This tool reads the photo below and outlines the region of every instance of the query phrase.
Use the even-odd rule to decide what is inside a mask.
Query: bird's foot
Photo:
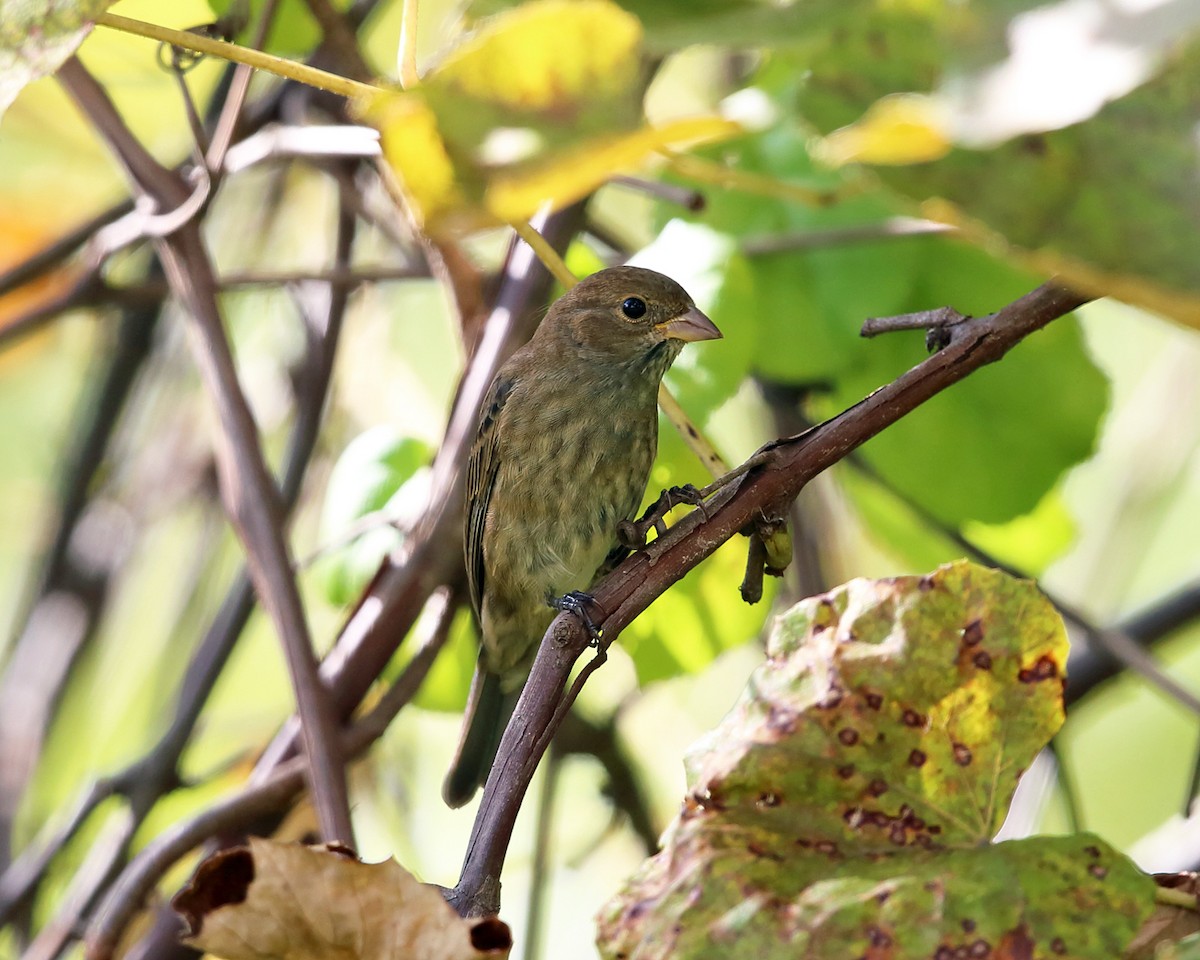
[[[603,629],[598,627],[592,618],[589,607],[599,607],[591,595],[581,591],[572,591],[560,597],[547,596],[547,605],[560,612],[568,611],[574,614],[582,623],[589,633],[592,647],[598,647],[603,635]]]
[[[674,486],[663,491],[658,498],[637,521],[622,521],[618,526],[618,542],[629,549],[636,550],[644,548],[649,530],[654,529],[659,537],[666,533],[665,517],[676,505],[686,504],[694,506],[701,510],[703,516],[708,519],[704,504],[704,493],[690,483],[680,486]]]

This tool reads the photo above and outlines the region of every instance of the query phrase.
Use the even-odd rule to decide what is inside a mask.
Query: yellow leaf
[[[561,206],[580,198],[595,189],[618,172],[637,166],[657,151],[686,143],[717,140],[736,135],[743,130],[737,123],[715,117],[703,117],[675,121],[659,127],[644,127],[631,133],[587,142],[569,150],[559,152],[533,167],[499,173],[492,178],[485,196],[485,205],[492,215],[504,222],[527,219],[546,202]]]
[[[465,205],[466,201],[456,180],[455,169],[438,128],[437,117],[417,94],[385,91],[355,105],[357,115],[380,131],[383,154],[388,163],[398,175],[411,211],[419,222],[436,220]]]
[[[639,19],[608,0],[533,0],[485,22],[485,26],[455,50],[427,79],[446,84],[470,97],[521,110],[552,111],[572,107],[588,99],[606,99],[629,89],[637,80],[642,31]]]
[[[946,155],[952,146],[951,135],[944,112],[932,98],[917,94],[892,94],[884,97],[872,104],[857,122],[834,131],[820,141],[813,152],[818,159],[831,166],[859,163],[882,165],[905,165],[936,160]]]

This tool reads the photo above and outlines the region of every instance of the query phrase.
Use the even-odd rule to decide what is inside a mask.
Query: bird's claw
[[[637,521],[623,521],[618,525],[617,534],[619,544],[631,550],[640,550],[646,546],[646,538],[650,530],[654,529],[660,538],[666,531],[665,516],[676,506],[683,504],[691,505],[699,509],[706,521],[709,517],[706,511],[704,494],[691,483],[664,489],[658,498]]]
[[[603,635],[603,629],[598,627],[592,618],[588,608],[596,605],[596,601],[591,595],[581,591],[572,591],[560,597],[548,596],[547,605],[560,612],[569,611],[577,617],[588,631],[591,639],[591,646],[598,647]]]

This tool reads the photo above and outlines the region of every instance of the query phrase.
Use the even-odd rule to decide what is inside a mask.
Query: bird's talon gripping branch
[[[548,606],[560,612],[569,611],[577,617],[588,631],[591,638],[591,646],[598,647],[603,637],[603,629],[597,626],[592,617],[588,608],[592,606],[597,606],[594,597],[582,591],[572,591],[560,597],[548,597],[547,602]]]
[[[646,546],[646,538],[649,531],[653,528],[659,538],[666,534],[665,516],[676,506],[685,504],[699,508],[707,521],[708,517],[704,503],[705,493],[689,483],[663,490],[655,502],[649,506],[642,516],[636,521],[623,521],[619,524],[617,533],[620,544],[631,550],[643,550]]]

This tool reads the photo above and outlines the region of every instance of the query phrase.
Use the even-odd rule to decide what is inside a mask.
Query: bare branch
[[[188,221],[174,235],[157,240],[158,252],[173,290],[190,312],[197,362],[220,419],[223,438],[216,450],[221,488],[227,511],[246,549],[252,578],[282,640],[296,695],[316,808],[325,838],[353,843],[342,765],[338,757],[334,716],[318,675],[308,629],[282,531],[282,510],[259,445],[256,427],[238,381],[216,298],[215,279],[196,224]],[[177,207],[187,200],[187,189],[173,173],[158,165],[131,134],[105,92],[77,59],[71,58],[59,71],[59,79],[124,163],[137,186],[165,208]]]
[[[706,511],[694,510],[648,550],[634,554],[592,590],[605,643],[610,644],[629,623],[659,595],[764,511],[773,516],[783,511],[809,480],[925,401],[982,366],[999,359],[1026,336],[1086,302],[1087,298],[1048,282],[990,317],[970,320],[951,328],[948,346],[838,416],[796,438],[774,441],[750,459],[757,465],[718,492]],[[499,877],[515,816],[539,759],[576,687],[562,694],[577,657],[590,645],[589,631],[572,615],[560,613],[546,633],[487,782],[458,884],[448,898],[464,917],[495,913],[499,906]]]
[[[304,788],[304,763],[295,757],[277,766],[268,776],[188,820],[180,822],[154,838],[138,853],[104,900],[85,936],[88,960],[109,960],[126,928],[155,884],[174,863],[207,839],[222,832],[242,829],[250,819],[282,812]],[[341,735],[341,747],[347,759],[357,757],[384,733],[395,716],[415,695],[449,635],[449,630],[459,603],[456,592],[444,589],[430,600],[431,629],[399,677],[370,712]]]
[[[940,328],[963,322],[967,317],[951,307],[946,306],[930,310],[878,318],[869,318],[863,322],[859,334],[866,339],[880,334],[902,330]]]

